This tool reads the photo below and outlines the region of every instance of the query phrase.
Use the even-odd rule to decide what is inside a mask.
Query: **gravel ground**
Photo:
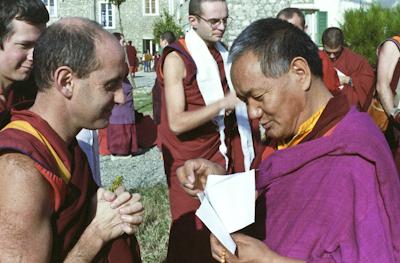
[[[131,157],[100,156],[100,165],[102,181],[103,186],[107,186],[111,184],[115,177],[122,176],[124,180],[124,184],[127,189],[151,186],[158,184],[162,184],[166,185],[166,181],[161,154],[157,147],[154,147],[141,154]],[[150,92],[155,80],[155,72],[137,72],[135,79],[136,87],[135,92],[143,92],[147,93]]]
[[[166,179],[163,166],[161,154],[157,147],[153,147],[143,154],[132,157],[123,157],[101,156],[100,159],[100,166],[102,178],[102,184],[106,186],[110,185],[115,177],[122,176],[124,181],[124,184],[127,189],[145,187],[160,184],[166,185]]]

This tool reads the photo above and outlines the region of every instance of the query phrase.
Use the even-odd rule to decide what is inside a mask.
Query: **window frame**
[[[152,1],[152,0],[144,0],[142,1],[143,7],[143,15],[146,16],[159,16],[160,12],[159,11],[159,4],[160,6],[159,0],[154,0],[155,1],[155,5],[154,10],[155,8],[155,13],[146,13],[146,9],[147,5],[146,4],[148,3],[150,11],[151,10],[153,9],[151,5]]]
[[[109,0],[102,0],[98,1],[98,11],[97,13],[98,17],[97,22],[105,29],[115,29],[116,27],[116,15],[115,6],[112,4],[107,1]],[[107,25],[105,27],[102,23],[102,6],[103,4],[111,6],[112,26],[108,26],[108,24],[109,20],[107,18],[106,21]],[[107,8],[106,12],[108,12],[110,10]],[[108,17],[108,14],[105,16]]]

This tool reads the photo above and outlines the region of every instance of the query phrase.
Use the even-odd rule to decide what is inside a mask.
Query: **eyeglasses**
[[[214,18],[208,19],[202,17],[202,16],[196,14],[194,15],[198,17],[210,25],[212,29],[217,29],[220,24],[223,23],[225,27],[230,23],[232,19],[230,17],[226,17],[221,19]]]

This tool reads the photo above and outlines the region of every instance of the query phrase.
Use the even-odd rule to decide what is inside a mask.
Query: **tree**
[[[167,31],[170,31],[174,33],[176,37],[183,35],[183,33],[182,29],[175,21],[173,15],[171,15],[165,10],[163,10],[163,14],[158,18],[154,21],[153,28],[153,34],[156,41],[158,42],[160,38],[161,34],[162,34]]]
[[[390,9],[381,7],[380,5],[375,4],[367,9],[355,9],[346,11],[344,15],[344,22],[341,26],[345,37],[345,41],[349,48],[369,59],[371,65],[376,65],[376,48],[382,41],[389,37],[399,33],[400,23],[400,6]]]
[[[123,29],[121,15],[120,8],[121,4],[125,2],[127,0],[109,0],[110,3],[116,5],[118,10],[119,24],[122,35],[123,33]]]

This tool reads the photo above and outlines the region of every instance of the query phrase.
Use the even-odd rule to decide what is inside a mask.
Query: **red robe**
[[[337,73],[332,64],[329,58],[326,53],[320,50],[319,51],[319,56],[322,62],[322,68],[323,74],[322,78],[325,85],[333,94],[339,90],[340,83],[338,78]]]
[[[137,52],[135,47],[131,45],[126,45],[126,53],[129,64],[128,66],[129,68],[129,73],[135,73],[137,70]]]
[[[368,62],[367,59],[352,51],[347,48],[343,48],[343,50],[341,54],[337,60],[332,62],[333,66],[342,72],[346,75],[351,77],[352,81],[352,85],[344,85],[343,89],[341,90],[343,94],[345,94],[349,101],[350,105],[354,105],[358,107],[361,111],[366,111],[370,104],[374,90],[375,82],[375,73],[373,69]]]
[[[160,123],[158,127],[158,134],[164,162],[164,166],[167,177],[171,212],[173,221],[170,232],[168,262],[212,262],[209,241],[209,233],[194,214],[200,202],[185,194],[176,176],[176,169],[184,164],[186,160],[197,158],[204,158],[220,164],[225,168],[225,160],[219,151],[220,141],[218,127],[211,121],[183,134],[177,136],[170,130],[165,106],[164,83],[162,72],[162,67],[166,56],[171,52],[176,51],[183,61],[186,69],[186,76],[183,82],[185,97],[185,110],[192,111],[204,107],[205,103],[198,87],[196,79],[196,65],[186,49],[184,40],[182,39],[164,49],[158,72],[157,82],[161,92],[161,109]],[[228,148],[228,154],[231,159],[229,170],[243,171],[244,168],[235,114],[230,114],[225,120],[226,144]],[[225,93],[229,92],[224,70],[222,57],[216,49],[209,49],[220,69],[220,76],[223,88]]]
[[[91,219],[90,208],[92,198],[97,191],[97,187],[91,176],[91,171],[85,156],[75,139],[70,145],[67,145],[49,125],[46,121],[42,119],[37,115],[27,110],[23,111],[12,111],[12,121],[17,120],[27,121],[47,139],[70,173],[71,177],[68,184],[62,179],[54,157],[43,143],[27,132],[11,128],[6,129],[0,132],[0,152],[16,152],[24,154],[30,157],[35,163],[36,168],[49,183],[53,190],[53,197],[50,201],[52,204],[53,212],[52,221],[53,227],[52,262],[61,262],[76,243]],[[93,262],[141,262],[137,241],[134,237],[130,238],[124,236],[111,242],[102,249]]]

